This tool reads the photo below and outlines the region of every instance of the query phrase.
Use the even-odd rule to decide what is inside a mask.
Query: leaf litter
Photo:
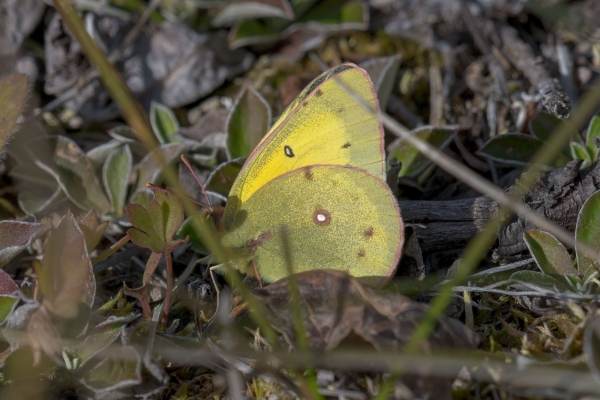
[[[598,74],[596,21],[600,11],[593,0],[549,3],[513,1],[337,2],[312,3],[258,0],[249,5],[175,2],[137,7],[110,1],[100,7],[78,4],[89,32],[120,72],[148,116],[160,147],[149,153],[122,120],[81,47],[54,8],[39,4],[25,13],[26,2],[7,1],[2,7],[0,104],[2,195],[0,199],[0,325],[2,329],[2,396],[62,398],[220,398],[369,398],[386,393],[395,398],[560,398],[598,395],[598,264],[580,245],[572,249],[518,214],[497,232],[495,245],[467,281],[454,286],[452,307],[438,313],[430,335],[411,353],[411,339],[426,321],[437,294],[444,290],[469,240],[497,213],[499,205],[452,177],[404,141],[387,132],[388,182],[398,198],[411,238],[394,283],[380,292],[341,272],[312,271],[261,288],[251,279],[216,277],[217,288],[210,279],[209,243],[194,230],[194,219],[171,191],[148,185],[165,186],[167,172],[154,158],[158,152],[172,165],[184,154],[191,161],[214,207],[225,198],[245,158],[271,123],[319,71],[315,59],[332,66],[348,61],[360,64],[371,74],[382,109],[417,136],[510,192],[536,150],[553,140],[552,133],[580,106]],[[582,243],[597,251],[598,163],[599,117],[590,115],[569,127],[569,142],[522,199],[532,209],[571,232]],[[195,182],[180,168],[180,181],[195,201],[202,199]]]

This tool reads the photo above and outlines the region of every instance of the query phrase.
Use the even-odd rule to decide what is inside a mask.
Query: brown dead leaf
[[[418,325],[425,315],[427,306],[402,295],[374,289],[362,283],[346,273],[327,270],[316,270],[296,274],[295,279],[298,288],[303,326],[310,346],[313,350],[330,350],[336,347],[350,335],[357,336],[372,344],[376,349],[400,348],[410,339]],[[296,333],[293,322],[290,281],[286,278],[254,292],[274,328],[281,332],[292,346],[296,341]],[[438,319],[438,324],[427,340],[421,346],[421,350],[427,352],[436,348],[445,348],[460,349],[475,348],[479,342],[479,337],[458,320],[443,316]]]

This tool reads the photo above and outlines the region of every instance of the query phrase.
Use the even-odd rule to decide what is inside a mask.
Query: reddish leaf
[[[0,266],[4,265],[20,252],[27,247],[36,239],[46,232],[50,228],[49,224],[32,223],[16,221],[0,221]]]
[[[89,306],[93,304],[96,288],[92,265],[86,247],[84,235],[70,211],[49,234],[46,242],[42,264],[34,265],[38,276],[41,291],[44,298],[44,304],[53,314],[66,318],[72,318],[78,315],[79,303],[83,302]]]
[[[20,289],[19,287],[14,281],[4,270],[0,269],[0,295],[10,294]]]

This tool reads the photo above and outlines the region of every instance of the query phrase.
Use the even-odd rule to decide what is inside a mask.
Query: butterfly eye
[[[313,214],[313,220],[316,224],[320,226],[324,226],[329,225],[331,221],[331,217],[329,213],[325,210],[320,209],[320,210],[315,211]]]
[[[284,152],[287,157],[292,158],[296,155],[294,153],[292,149],[292,148],[286,145],[284,148]]]

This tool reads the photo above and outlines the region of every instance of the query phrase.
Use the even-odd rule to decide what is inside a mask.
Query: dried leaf
[[[123,39],[136,23],[129,18],[125,21],[114,17],[91,14],[87,28],[93,38],[108,54],[119,48],[126,56],[115,65],[144,108],[149,109],[153,100],[173,109],[188,104],[211,93],[225,82],[248,70],[252,65],[255,56],[244,50],[229,50],[227,43],[227,34],[223,30],[200,33],[184,24],[166,21],[159,23],[150,21],[133,42],[123,48]],[[90,70],[90,66],[79,44],[62,22],[59,15],[55,13],[45,33],[46,76],[44,89],[47,94],[58,95],[71,88]],[[85,120],[108,120],[119,115],[118,108],[110,101],[110,97],[101,83],[96,79],[84,86],[76,88],[75,94],[65,103],[65,107],[72,110]]]
[[[568,275],[566,274],[576,275],[577,273],[570,256],[563,244],[550,233],[534,229],[524,232],[524,240],[541,271],[547,274]]]
[[[255,89],[250,86],[244,86],[235,103],[227,121],[227,147],[228,157],[230,160],[242,157],[248,157],[263,137],[268,131],[271,124],[271,111],[269,105],[264,99]]]
[[[590,371],[596,382],[600,384],[600,316],[593,316],[588,322],[584,333],[583,342],[583,349],[584,357]]]
[[[586,244],[596,251],[600,251],[600,190],[590,196],[585,202],[578,214],[575,236],[577,241]],[[594,271],[598,270],[598,266],[594,266],[594,260],[583,253],[576,242],[576,250],[578,269],[578,274],[584,276]]]
[[[97,176],[91,163],[76,143],[64,136],[57,136],[39,139],[31,142],[29,150],[35,164],[53,176],[71,201],[84,210],[88,210],[94,208],[102,214],[110,209],[110,204],[102,190]]]
[[[393,348],[401,348],[411,337],[427,310],[427,306],[395,293],[376,290],[343,272],[327,270],[314,270],[293,275],[298,290],[303,331],[305,332],[310,346],[313,350],[330,350],[336,347],[347,337],[352,334],[357,335],[378,349]],[[296,343],[296,328],[294,324],[294,313],[290,308],[290,278],[284,278],[264,288],[256,290],[257,299],[266,311],[266,315],[277,330],[283,333],[290,343]],[[446,317],[439,317],[436,329],[422,345],[422,350],[426,352],[434,348],[474,348],[479,341],[479,337],[459,321]]]
[[[367,71],[372,81],[378,96],[379,104],[381,110],[386,110],[389,97],[393,89],[402,57],[398,54],[393,56],[375,58],[359,65]]]
[[[45,223],[35,223],[16,221],[10,221],[0,221],[0,266],[4,265],[23,250],[29,246],[35,240],[47,231],[50,227],[50,225]]]
[[[136,167],[138,174],[136,187],[136,191],[145,188],[147,183],[158,184],[164,166],[160,165],[158,162],[157,155],[160,154],[166,163],[169,164],[179,159],[180,155],[184,152],[186,148],[184,145],[177,143],[172,143],[159,146],[147,155]]]
[[[18,118],[22,113],[29,88],[29,80],[26,75],[20,74],[14,74],[0,79],[0,149],[1,151],[12,134]]]
[[[46,5],[36,0],[5,0],[0,3],[0,25],[3,29],[0,29],[0,56],[8,56],[16,54],[21,46],[25,38],[36,28],[46,9]]]

